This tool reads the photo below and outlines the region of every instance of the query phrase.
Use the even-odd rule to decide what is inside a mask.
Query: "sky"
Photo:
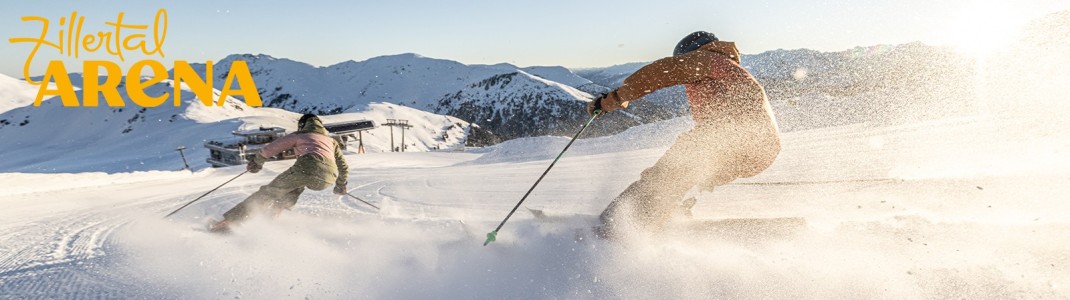
[[[0,73],[19,78],[33,46],[28,43],[9,43],[10,38],[39,36],[41,23],[20,21],[23,16],[38,16],[50,19],[49,41],[57,40],[59,19],[76,11],[86,17],[83,34],[112,30],[104,22],[114,22],[120,12],[124,12],[124,23],[151,24],[158,9],[166,9],[168,30],[163,46],[164,57],[127,54],[123,61],[100,50],[76,59],[60,55],[56,49],[43,48],[34,59],[29,72],[32,76],[41,75],[48,60],[64,60],[69,72],[81,72],[79,61],[89,59],[114,61],[124,68],[143,58],[163,62],[169,70],[174,59],[194,62],[217,61],[232,53],[264,54],[324,66],[350,60],[360,61],[377,56],[410,53],[473,64],[511,63],[520,66],[602,67],[632,62],[650,61],[669,55],[676,42],[685,35],[698,29],[713,32],[723,40],[734,41],[745,55],[772,50],[806,48],[824,51],[842,51],[858,46],[922,42],[972,47],[969,43],[992,37],[992,32],[1019,25],[1029,19],[1070,8],[1070,0],[986,0],[912,0],[890,1],[856,0],[798,1],[785,0],[723,1],[664,0],[660,1],[619,0],[547,1],[244,1],[21,1],[5,4],[0,13]]]

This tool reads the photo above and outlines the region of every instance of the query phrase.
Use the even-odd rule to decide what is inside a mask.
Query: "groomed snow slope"
[[[809,227],[795,236],[749,239],[745,232],[706,236],[631,236],[619,242],[591,240],[576,243],[573,231],[586,217],[574,222],[536,220],[522,208],[501,231],[497,242],[482,247],[483,240],[546,167],[563,140],[548,138],[512,141],[478,153],[378,153],[350,156],[352,193],[384,208],[379,214],[362,203],[323,192],[306,191],[295,209],[274,220],[254,219],[225,237],[196,230],[290,166],[290,162],[271,162],[261,173],[245,175],[165,221],[160,217],[239,173],[241,168],[208,169],[197,172],[90,173],[55,175],[0,173],[0,298],[254,298],[488,299],[615,298],[644,299],[777,298],[806,299],[1001,298],[1064,298],[1070,296],[1067,210],[1069,140],[1064,136],[1031,136],[1022,134],[1013,121],[974,118],[888,128],[840,127],[785,134],[784,149],[776,163],[763,174],[698,196],[695,218],[758,217],[805,217]],[[671,120],[606,138],[582,140],[559,162],[524,205],[560,216],[595,214],[660,156],[668,139],[691,126],[687,120]]]

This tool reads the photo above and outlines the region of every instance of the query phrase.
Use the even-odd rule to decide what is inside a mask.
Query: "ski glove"
[[[347,191],[345,182],[340,184],[336,184],[333,191],[337,195],[346,195]]]
[[[250,160],[248,164],[247,165],[247,171],[251,173],[255,173],[259,172],[262,168],[262,165],[258,164],[256,161]]]
[[[587,111],[589,115],[594,115],[595,111],[601,110],[603,114],[611,111],[625,108],[629,105],[629,101],[621,101],[616,90],[611,92],[590,102],[587,106]]]

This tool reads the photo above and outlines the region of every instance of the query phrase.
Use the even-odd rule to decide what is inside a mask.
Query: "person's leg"
[[[294,164],[287,172],[292,176],[291,185],[296,186],[287,192],[272,199],[271,206],[271,212],[274,218],[281,214],[282,210],[288,210],[295,206],[302,192],[307,188],[316,191],[320,191],[326,189],[329,185],[325,179],[335,180],[330,175],[329,165],[323,163],[323,159],[315,155],[307,155],[297,159]]]
[[[703,155],[705,151],[699,147],[704,147],[692,136],[693,132],[689,132],[682,135],[653,166],[643,171],[640,179],[629,186],[604,210],[600,217],[607,235],[623,222],[632,222],[641,227],[651,230],[658,230],[670,220],[683,197],[692,187],[705,180],[705,169],[709,157]]]
[[[291,170],[287,170],[278,176],[267,185],[261,186],[259,190],[255,192],[233,208],[224,213],[224,220],[230,223],[240,222],[246,219],[256,211],[261,211],[269,207],[278,199],[286,199],[287,195],[298,189],[298,194],[304,185],[299,175]]]
[[[697,202],[696,197],[692,196],[681,202],[679,208],[682,216],[689,218],[694,217],[691,210]]]
[[[288,210],[295,206],[301,193],[307,188],[316,191],[324,190],[328,185],[326,179],[334,180],[330,173],[329,166],[323,163],[323,158],[316,155],[307,155],[298,158],[295,163],[287,172],[293,176],[293,180],[292,185],[297,186],[286,193],[274,198],[271,204],[272,210],[272,215],[276,217],[280,214],[283,209]]]
[[[273,218],[278,218],[283,210],[289,210],[293,208],[304,190],[303,186],[298,188],[294,189],[278,198],[273,201],[271,205],[271,214]]]

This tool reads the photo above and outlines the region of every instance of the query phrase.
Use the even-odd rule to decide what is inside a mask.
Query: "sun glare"
[[[1018,32],[1025,23],[1026,19],[1021,13],[1016,11],[1012,6],[1006,4],[988,3],[978,3],[962,9],[959,13],[948,16],[946,25],[941,35],[938,39],[938,43],[953,47],[958,51],[976,56],[981,58],[1005,48],[1014,41]]]

